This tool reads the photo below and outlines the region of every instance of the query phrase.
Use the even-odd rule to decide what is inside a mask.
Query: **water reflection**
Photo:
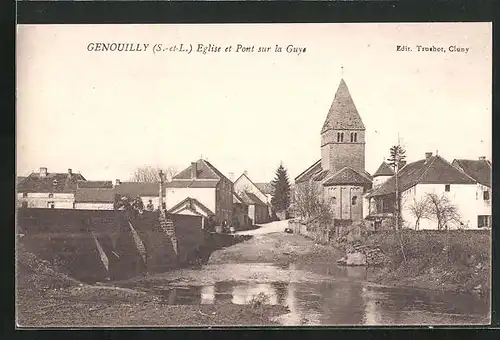
[[[213,304],[218,303],[249,304],[252,299],[260,294],[265,294],[268,304],[288,306],[289,312],[276,319],[284,325],[405,325],[428,324],[436,325],[471,324],[480,324],[489,323],[489,302],[468,294],[444,293],[407,288],[381,287],[368,284],[365,279],[368,274],[362,267],[342,268],[331,266],[315,266],[307,268],[301,265],[291,265],[278,269],[287,273],[282,279],[265,282],[251,281],[216,281],[211,284],[186,286],[158,285],[148,285],[144,281],[142,287],[138,287],[136,282],[135,288],[146,290],[161,296],[164,304]],[[307,272],[328,275],[324,280],[303,280]],[[246,272],[258,273],[259,270],[266,273],[272,273],[271,269],[261,264],[259,269],[254,268]]]

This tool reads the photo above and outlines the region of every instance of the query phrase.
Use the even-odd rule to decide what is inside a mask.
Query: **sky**
[[[491,159],[492,79],[491,23],[423,23],[419,24],[315,24],[173,25],[19,25],[17,39],[17,174],[23,176],[44,167],[50,172],[66,172],[68,168],[92,180],[128,180],[136,168],[144,165],[176,168],[180,171],[202,156],[227,175],[247,172],[254,182],[271,181],[280,162],[287,168],[291,180],[320,158],[320,131],[341,79],[345,80],[366,129],[366,170],[373,174],[399,138],[406,151],[408,162],[422,159],[427,151],[435,152],[451,162],[455,158],[478,159],[481,155]],[[221,46],[221,53],[152,52],[152,45],[160,43],[164,46],[178,44],[209,44]],[[87,47],[90,42],[151,44],[147,52],[88,52]],[[417,52],[417,45],[443,47],[448,52]],[[237,44],[255,46],[254,52],[234,52]],[[285,52],[288,45],[307,49],[300,54]],[[469,48],[468,53],[448,51],[449,46]],[[396,51],[396,45],[410,46],[412,52]],[[256,52],[261,47],[272,47],[269,53]],[[283,46],[283,52],[274,52],[275,45]],[[224,53],[224,47],[233,45],[233,51]]]

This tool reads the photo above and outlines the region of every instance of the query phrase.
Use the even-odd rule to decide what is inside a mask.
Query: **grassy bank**
[[[368,246],[374,248],[379,247],[390,261],[373,280],[378,283],[392,285],[409,286],[439,290],[443,290],[475,292],[488,295],[490,290],[491,254],[491,235],[489,231],[421,231],[405,230],[400,233],[386,232],[377,233],[367,237],[364,243]]]
[[[227,325],[268,325],[277,324],[271,318],[289,312],[285,307],[264,305],[258,299],[247,305],[234,305],[230,303],[216,303],[212,305],[167,305],[161,296],[130,289],[97,284],[93,285],[84,284],[63,273],[55,265],[40,259],[34,254],[29,252],[21,241],[17,243],[17,261],[16,324],[21,327],[83,327],[92,326],[96,327],[121,326],[169,326],[192,325],[196,326]]]

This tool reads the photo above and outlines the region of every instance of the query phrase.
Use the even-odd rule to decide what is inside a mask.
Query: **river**
[[[266,303],[287,306],[290,312],[274,319],[282,325],[435,325],[469,325],[490,324],[489,300],[470,294],[440,292],[410,288],[380,286],[365,281],[372,273],[363,267],[340,267],[335,264],[307,265],[292,264],[286,265],[279,265],[267,263],[231,263],[229,264],[208,264],[199,269],[183,269],[122,283],[120,285],[161,295],[165,304],[212,304],[222,302],[237,304],[247,304],[260,293]]]

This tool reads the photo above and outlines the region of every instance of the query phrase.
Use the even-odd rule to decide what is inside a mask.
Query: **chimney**
[[[40,177],[46,177],[47,175],[47,168],[45,167],[41,167],[40,170]]]
[[[121,184],[121,183],[120,179],[116,179],[115,182],[115,186],[117,186]]]
[[[72,177],[72,173],[73,175],[72,170],[70,167],[68,170],[68,176],[71,177]]]
[[[192,179],[196,179],[197,177],[197,164],[196,162],[192,162],[191,165],[191,177]]]
[[[480,158],[479,156],[479,160],[484,160],[482,161],[486,160],[486,157],[485,156],[481,156]]]
[[[245,169],[244,173],[247,177],[248,175],[248,171],[246,170]]]
[[[427,152],[426,151],[425,156],[426,161],[430,159],[432,156],[432,152]]]
[[[231,173],[228,173],[229,180],[232,182],[234,182],[234,172],[229,172]]]

